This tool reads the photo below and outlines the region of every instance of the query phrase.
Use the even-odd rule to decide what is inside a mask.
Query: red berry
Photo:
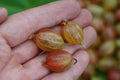
[[[109,40],[105,42],[99,47],[99,52],[100,56],[106,56],[104,57],[108,56],[112,56],[113,55],[116,48],[115,41],[113,40]]]
[[[118,9],[115,14],[115,16],[116,20],[120,21],[120,9]]]
[[[91,77],[89,76],[95,75],[95,67],[91,65],[88,65],[88,66],[83,73],[83,77]]]
[[[99,70],[104,71],[104,72],[116,67],[117,65],[117,63],[115,59],[110,57],[104,57],[98,62],[98,66],[97,64]]]
[[[109,25],[105,25],[107,26],[103,28],[103,33],[102,34],[104,39],[106,40],[110,40],[116,38],[117,35],[116,30],[114,27],[115,26]]]
[[[108,76],[109,80],[120,80],[120,70],[110,70],[108,74]]]
[[[101,0],[91,0],[92,3],[97,4],[101,2]]]
[[[54,51],[48,54],[47,58],[46,59],[46,65],[51,71],[58,72],[62,72],[68,69],[69,69],[72,64],[73,59],[71,54],[66,51],[60,50],[56,51]]]

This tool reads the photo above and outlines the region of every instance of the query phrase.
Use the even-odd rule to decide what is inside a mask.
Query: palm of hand
[[[73,53],[73,57],[75,57],[78,61],[78,63],[74,65],[68,70],[64,72],[60,73],[51,73],[47,68],[42,65],[43,61],[45,60],[46,54],[36,56],[40,50],[38,49],[33,41],[27,39],[29,35],[37,31],[38,30],[47,26],[53,26],[55,27],[50,27],[54,30],[59,33],[60,29],[60,26],[55,26],[55,25],[60,23],[62,19],[69,19],[76,22],[81,25],[83,26],[84,30],[85,39],[84,39],[83,43],[88,47],[93,43],[96,37],[96,33],[94,29],[88,25],[90,23],[92,18],[90,12],[84,9],[81,9],[80,11],[79,5],[76,1],[72,0],[69,0],[69,2],[64,0],[62,0],[57,2],[51,3],[47,5],[22,12],[9,17],[8,18],[1,26],[0,29],[0,76],[0,80],[76,80],[82,72],[83,72],[87,65],[89,60],[89,57],[86,51],[84,50],[80,50],[81,47],[79,45],[69,46],[65,46],[63,49],[70,52],[71,53]],[[6,16],[2,16],[0,17],[6,18],[4,17]],[[5,12],[4,12],[4,15],[7,13]],[[48,21],[50,22],[45,22]],[[1,19],[2,22],[2,18]]]

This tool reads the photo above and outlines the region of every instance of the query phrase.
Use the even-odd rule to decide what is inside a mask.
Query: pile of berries
[[[80,5],[84,8],[89,10],[93,15],[93,20],[91,24],[96,30],[97,32],[97,39],[93,45],[88,49],[88,52],[90,56],[90,62],[87,68],[83,74],[78,80],[120,80],[120,0],[78,0],[80,1]]]

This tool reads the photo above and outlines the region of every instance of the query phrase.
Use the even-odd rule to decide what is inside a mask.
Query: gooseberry
[[[120,9],[117,9],[115,13],[115,19],[119,21],[120,21]]]
[[[116,67],[117,65],[117,63],[115,59],[110,57],[104,57],[98,62],[98,66],[97,64],[99,70],[104,71],[109,71],[111,69]]]
[[[37,46],[41,49],[45,51],[50,51],[57,50],[61,49],[64,44],[64,41],[62,37],[53,31],[49,29],[43,29],[37,32],[37,33],[33,35],[33,39],[35,40]]]
[[[82,29],[78,24],[73,22],[69,22],[65,20],[63,20],[62,25],[63,23],[62,31],[62,35],[63,37],[66,41],[67,42],[70,44],[82,44],[82,42],[84,38],[84,34]]]
[[[114,51],[115,51],[116,45],[115,46],[115,41],[114,40],[110,40],[105,42],[99,47],[99,52],[100,56],[112,56]]]
[[[105,40],[111,40],[115,38],[116,38],[117,34],[115,29],[114,26],[110,25],[105,25],[107,26],[103,27],[103,30],[102,35]]]
[[[108,79],[111,80],[120,80],[120,70],[118,70],[112,69],[114,70],[110,70],[108,74]]]
[[[87,51],[88,51],[90,59],[90,64],[94,66],[96,66],[98,62],[98,55],[96,54],[97,52],[96,51],[92,49],[88,49]]]
[[[51,71],[58,72],[62,72],[70,68],[71,64],[72,66],[73,59],[72,55],[66,51],[62,50],[56,50],[58,51],[53,51],[49,53],[46,59],[46,64],[45,62],[46,67],[50,69]]]

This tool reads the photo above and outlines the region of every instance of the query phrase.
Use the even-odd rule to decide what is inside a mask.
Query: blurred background
[[[83,75],[77,80],[120,80],[120,0],[79,0],[80,5],[84,8],[86,8],[92,12],[93,16],[93,20],[91,24],[96,30],[98,35],[97,39],[95,42],[88,50],[90,57],[90,62],[88,66],[84,72]],[[8,9],[9,15],[11,15],[18,12],[34,7],[42,5],[57,0],[0,0],[0,6]]]
[[[120,0],[78,0],[80,1],[80,5],[84,8],[86,8],[92,12],[93,16],[93,20],[91,24],[96,30],[98,36],[96,41],[95,42],[88,50],[90,57],[90,62],[87,68],[83,74],[78,80],[120,80]]]

